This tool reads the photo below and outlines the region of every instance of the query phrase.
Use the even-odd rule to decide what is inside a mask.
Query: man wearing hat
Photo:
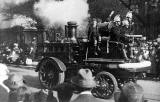
[[[22,86],[26,86],[26,84],[25,83],[22,75],[15,73],[11,73],[9,76],[8,81],[7,79],[5,83],[10,89],[11,90],[15,90]]]
[[[25,94],[26,96],[27,94],[27,98],[31,93],[31,90],[30,89],[26,84],[23,78],[23,76],[17,73],[11,73],[9,76],[8,80],[6,80],[5,84],[9,87],[11,91],[10,90],[8,102],[18,102],[19,98],[19,96],[21,96]]]
[[[78,93],[79,91],[79,96],[70,102],[107,102],[107,100],[104,100],[96,98],[92,95],[91,90],[92,88],[96,86],[96,83],[93,76],[92,77],[92,73],[90,69],[80,69],[78,72],[77,76],[73,77],[71,80],[72,84],[76,86]]]

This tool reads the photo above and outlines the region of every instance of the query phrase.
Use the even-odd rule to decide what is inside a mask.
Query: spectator
[[[135,83],[131,82],[127,83],[122,87],[122,88],[121,92],[116,92],[114,97],[115,101],[116,102],[144,102],[143,89],[141,86]]]
[[[14,43],[13,46],[13,50],[12,50],[10,55],[8,59],[8,61],[9,59],[11,63],[16,62],[20,55],[21,51],[21,49],[19,47],[18,43]]]
[[[15,53],[20,54],[21,50],[19,47],[19,44],[18,43],[14,43],[13,47],[13,51],[15,51]]]
[[[23,86],[19,87],[19,88],[15,90],[10,92],[9,98],[9,102],[32,102],[31,98],[30,94],[31,96],[31,94],[28,90],[26,86]]]
[[[30,53],[32,60],[35,59],[35,55],[37,47],[37,41],[36,37],[33,37],[33,39],[31,43]]]
[[[22,75],[16,73],[12,73],[12,75],[11,73],[9,77],[7,81],[6,79],[6,84],[10,89],[11,90],[9,94],[9,101],[7,102],[20,102],[18,101],[25,102],[30,102],[29,99],[30,93],[31,95],[31,91],[30,89],[26,84],[24,80]]]
[[[6,65],[4,64],[0,64],[0,70],[1,68],[0,73],[0,101],[7,102],[8,102],[8,97],[10,89],[9,91],[9,89],[4,83],[5,80],[8,79],[9,70],[8,69]]]
[[[9,55],[11,53],[11,49],[7,46],[6,46],[3,52],[3,54]]]
[[[96,98],[92,95],[91,90],[92,88],[96,86],[96,83],[93,76],[92,77],[92,73],[90,69],[81,69],[78,71],[78,75],[72,78],[71,81],[77,88],[78,93],[79,91],[79,96],[72,101],[73,102],[107,102],[107,100],[104,100]]]
[[[11,73],[9,76],[8,80],[6,80],[5,84],[9,87],[12,92],[13,89],[13,91],[17,89],[22,86],[27,86],[24,80],[22,75],[15,73]]]

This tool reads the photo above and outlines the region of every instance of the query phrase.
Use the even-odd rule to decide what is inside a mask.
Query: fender
[[[35,70],[37,72],[38,72],[41,65],[45,60],[51,60],[52,62],[53,63],[58,67],[56,68],[60,68],[58,69],[61,73],[62,72],[66,71],[66,67],[62,61],[54,57],[46,57],[42,59],[38,64]]]

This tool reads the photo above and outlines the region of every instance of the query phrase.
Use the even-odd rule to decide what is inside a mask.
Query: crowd
[[[0,58],[2,59],[0,59],[2,63],[9,63],[22,64],[31,63],[34,58],[35,54],[35,44],[32,44],[32,43],[29,45],[23,43],[19,43],[15,42],[17,43],[4,43],[0,44],[0,49],[1,47],[0,52],[0,56],[1,56]],[[29,61],[31,62],[28,62]]]
[[[92,73],[90,69],[79,69],[77,75],[72,77],[70,83],[65,82],[65,83],[60,84],[56,89],[58,95],[57,96],[57,97],[53,95],[53,91],[46,89],[41,89],[40,91],[34,92],[33,93],[32,89],[27,83],[24,79],[22,75],[19,74],[14,72],[10,72],[5,64],[0,64],[0,70],[1,68],[0,75],[0,102],[108,102],[112,101],[109,99],[103,100],[105,99],[96,98],[93,96],[91,92],[92,88],[96,86],[96,82]],[[120,91],[117,87],[117,91],[114,94],[114,98],[113,98],[115,102],[144,102],[144,98],[143,89],[141,86],[136,83],[130,82],[128,82],[123,86],[121,90]],[[76,93],[77,96],[73,98],[72,98],[74,93]],[[74,85],[74,89],[73,87]]]

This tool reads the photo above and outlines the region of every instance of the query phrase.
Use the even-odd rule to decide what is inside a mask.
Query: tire
[[[65,75],[64,71],[59,70],[62,68],[60,68],[61,66],[59,63],[60,59],[57,63],[57,58],[56,60],[51,58],[45,58],[44,59],[43,58],[38,66],[40,67],[38,69],[39,73],[38,71],[39,75],[39,78],[41,85],[50,90],[54,90],[56,86],[64,82],[65,76]],[[63,63],[62,61],[61,64]]]
[[[107,99],[111,98],[118,87],[118,83],[117,83],[116,79],[111,73],[103,71],[103,72],[98,73],[95,78],[96,82],[97,82],[97,86],[96,87],[92,89],[92,92],[93,96],[97,97],[98,98]]]

